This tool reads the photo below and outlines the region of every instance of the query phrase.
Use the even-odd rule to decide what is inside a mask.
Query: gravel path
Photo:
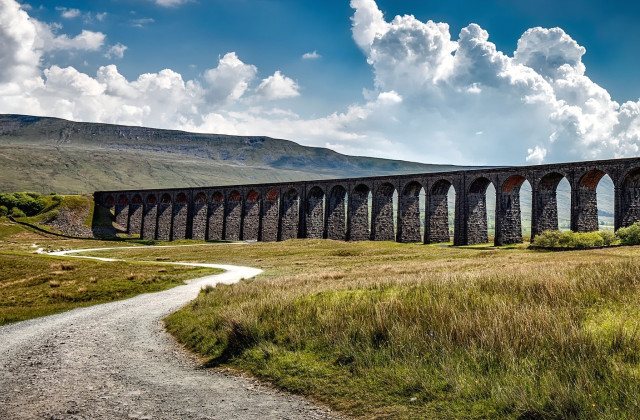
[[[138,296],[127,300],[98,305],[0,327],[0,419],[114,419],[127,418],[152,419],[321,419],[338,417],[324,408],[318,408],[302,398],[277,391],[250,378],[199,367],[193,357],[186,354],[164,330],[161,319],[195,298],[202,286],[233,282],[259,274],[261,270],[247,267],[207,264],[188,264],[226,269],[224,274],[203,277],[166,291]]]

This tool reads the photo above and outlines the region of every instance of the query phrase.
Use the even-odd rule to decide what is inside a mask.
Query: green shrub
[[[640,244],[640,222],[637,222],[632,225],[628,227],[621,228],[617,230],[616,234],[620,239],[622,245],[636,245]]]
[[[603,241],[603,245],[605,246],[609,246],[614,244],[618,239],[615,233],[610,231],[605,231],[601,230],[597,232],[599,234]]]
[[[4,217],[7,216],[8,212],[8,208],[6,206],[2,205],[0,207],[0,217]]]
[[[11,214],[12,216],[17,218],[26,217],[26,214],[22,210],[17,207],[13,207],[11,211]]]
[[[591,248],[604,246],[608,246],[615,242],[616,236],[611,232],[602,231],[578,233],[570,231],[561,232],[548,230],[537,236],[534,239],[533,245],[536,246],[550,248]]]
[[[559,245],[560,238],[563,233],[559,231],[547,230],[541,234],[535,237],[533,243],[535,246],[553,248],[558,247]]]
[[[18,192],[14,193],[8,193],[0,194],[0,204],[8,208],[17,208],[26,214],[30,216],[34,215],[43,210],[46,204],[40,195],[40,194],[33,192]]]

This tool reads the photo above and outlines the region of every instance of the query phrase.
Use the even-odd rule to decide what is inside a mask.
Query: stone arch
[[[140,194],[135,194],[133,198],[131,203],[137,205],[139,205],[143,203],[143,202],[142,198]]]
[[[427,214],[425,226],[425,243],[431,243],[450,242],[449,210],[449,192],[452,187],[455,195],[455,188],[449,179],[440,179],[434,183],[430,189],[428,196]]]
[[[558,217],[557,188],[561,181],[566,178],[564,174],[555,171],[545,174],[538,183],[537,188],[534,188],[533,210],[534,220],[532,223],[532,241],[535,235],[540,234],[546,230],[559,230]]]
[[[224,221],[225,203],[224,196],[221,191],[216,191],[211,197],[211,201],[209,204],[208,217],[207,240],[223,240],[224,236]]]
[[[127,205],[129,204],[129,200],[127,196],[124,194],[120,194],[119,198],[118,199],[118,203],[116,204],[123,205]]]
[[[187,203],[187,198],[186,194],[181,192],[176,197],[176,203]]]
[[[171,194],[165,193],[161,196],[161,204],[170,204],[172,203],[172,199],[170,195]]]
[[[272,188],[267,191],[263,202],[262,219],[262,235],[261,237],[262,241],[277,241],[278,237],[279,215],[279,198],[278,189]]]
[[[240,240],[242,236],[241,228],[242,228],[243,209],[242,194],[237,190],[233,190],[229,193],[226,205],[224,226],[225,224],[225,230],[224,239],[235,241]]]
[[[489,241],[488,232],[487,207],[486,200],[487,187],[493,183],[488,178],[481,176],[472,181],[468,189],[467,200],[466,244],[473,244],[487,243]]]
[[[627,227],[639,221],[640,221],[640,168],[634,168],[626,173],[622,181],[619,194],[620,198],[620,216],[615,218],[619,221],[616,228]]]
[[[420,209],[420,194],[423,189],[422,184],[414,180],[406,184],[402,191],[398,201],[398,233],[397,238],[398,242],[422,242],[421,230]]]
[[[108,207],[113,207],[115,204],[115,200],[113,196],[112,195],[108,195],[105,199],[104,202],[107,208]]]
[[[282,212],[280,232],[280,236],[281,240],[293,239],[298,238],[299,232],[299,223],[300,215],[299,211],[300,203],[300,197],[298,192],[295,188],[291,188],[282,196]]]
[[[205,240],[207,236],[207,212],[208,214],[207,195],[203,192],[199,192],[194,196],[193,212],[192,210],[193,216],[191,226],[191,239]]]
[[[520,191],[522,186],[527,180],[525,176],[519,174],[515,174],[508,177],[499,188],[496,213],[495,245],[499,246],[503,245],[523,242],[522,233],[522,214],[520,202]]]
[[[244,212],[242,234],[243,240],[259,240],[260,224],[260,195],[258,191],[252,188],[247,194],[247,198],[244,207]]]
[[[370,188],[364,184],[358,184],[351,192],[348,210],[349,212],[349,224],[348,231],[349,240],[355,241],[370,240],[371,238],[371,221],[369,209],[372,201]]]
[[[212,195],[212,202],[217,203],[222,203],[224,200],[224,196],[220,191],[216,192]]]
[[[147,197],[146,203],[149,204],[157,204],[157,199],[155,195],[153,194],[149,194]]]
[[[347,192],[343,185],[335,185],[330,192],[326,210],[326,236],[328,239],[339,240],[346,240],[346,211],[345,207],[347,202]]]
[[[373,197],[372,235],[372,239],[378,241],[395,241],[395,233],[393,199],[396,189],[391,183],[385,182],[378,187]]]
[[[324,213],[325,195],[323,190],[319,186],[315,186],[307,192],[306,232],[305,237],[311,239],[319,239],[323,238],[324,232]]]

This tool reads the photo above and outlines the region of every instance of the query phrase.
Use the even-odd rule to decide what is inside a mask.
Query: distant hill
[[[302,146],[294,142],[261,136],[236,136],[213,134],[199,134],[180,131],[118,125],[74,122],[62,119],[19,115],[0,115],[0,166],[11,170],[0,171],[0,190],[5,191],[31,190],[42,193],[86,193],[108,189],[183,187],[244,183],[368,176],[444,171],[466,168],[452,165],[435,165],[393,160],[344,155],[328,149]]]

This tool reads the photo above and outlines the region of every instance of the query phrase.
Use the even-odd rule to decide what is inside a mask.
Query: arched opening
[[[266,193],[263,205],[262,230],[262,241],[277,241],[278,237],[278,225],[279,227],[278,219],[279,215],[278,196],[278,191],[275,189],[271,189]]]
[[[207,213],[208,209],[207,204],[207,196],[203,192],[199,192],[194,198],[194,202],[191,237],[193,239],[201,240],[205,240],[207,236]]]
[[[171,196],[167,193],[166,193],[161,196],[161,203],[164,204],[170,204],[172,201]]]
[[[620,193],[621,203],[620,209],[621,213],[620,217],[618,219],[620,224],[617,228],[629,226],[639,221],[640,221],[640,168],[635,168],[626,175],[623,180]]]
[[[107,207],[113,207],[115,204],[115,200],[113,196],[112,195],[108,195],[110,196],[107,196],[104,202]]]
[[[435,182],[431,188],[429,196],[425,228],[425,243],[433,243],[450,242],[450,235],[453,235],[454,220],[455,214],[455,188],[452,188],[451,182],[443,179]]]
[[[373,229],[372,239],[378,241],[395,241],[395,233],[394,212],[394,205],[397,200],[397,194],[394,186],[389,183],[384,183],[377,188],[373,200],[372,231]]]
[[[151,194],[147,196],[147,201],[146,199],[147,204],[155,205],[157,203],[157,199],[155,195]]]
[[[224,196],[221,192],[217,191],[212,196],[211,202],[209,204],[208,228],[207,231],[207,240],[222,240],[224,237],[224,213],[225,209],[224,202]]]
[[[304,237],[311,239],[322,239],[324,234],[324,218],[325,196],[323,191],[319,186],[315,186],[310,189],[307,195],[306,233]]]
[[[225,218],[225,232],[224,239],[229,240],[236,241],[241,239],[242,215],[242,196],[239,191],[233,190],[229,195],[226,205]]]
[[[139,205],[143,203],[142,196],[141,198],[140,194],[135,194],[132,200],[132,204]]]
[[[338,185],[333,187],[330,192],[326,210],[327,217],[326,230],[326,236],[328,239],[339,240],[346,240],[346,213],[347,193],[345,187]]]
[[[371,211],[372,195],[369,187],[363,184],[358,184],[353,190],[350,197],[349,214],[349,225],[348,230],[349,236],[349,240],[356,241],[371,240]]]
[[[404,188],[398,203],[398,233],[397,238],[398,242],[422,242],[421,232],[420,199],[420,194],[422,190],[422,185],[416,181],[410,181]]]
[[[183,193],[179,193],[176,198],[176,202],[179,203],[185,203],[187,202],[187,198],[186,194]]]
[[[247,199],[245,205],[243,223],[242,236],[243,240],[258,240],[259,238],[260,211],[259,194],[257,190],[251,190],[247,195]]]
[[[534,201],[536,222],[532,224],[532,240],[535,235],[538,235],[547,230],[567,230],[570,228],[571,190],[570,186],[564,175],[556,172],[551,172],[542,177],[538,185],[538,190]]]
[[[598,216],[598,229],[601,230],[614,231],[615,227],[615,200],[614,185],[612,180],[608,174],[605,174],[600,180],[596,188]]]
[[[129,203],[128,197],[126,195],[122,194],[121,194],[118,199],[118,204],[121,205],[128,205]]]
[[[502,184],[498,211],[496,213],[496,218],[495,245],[503,245],[523,242],[523,235],[530,235],[530,185],[524,176],[520,175],[512,175]],[[525,191],[525,188],[529,192],[528,197]]]
[[[298,238],[299,226],[299,203],[300,201],[298,191],[291,187],[283,196],[282,203],[282,215],[280,236],[281,240],[293,239]]]
[[[484,177],[479,177],[473,181],[470,185],[467,196],[467,213],[466,236],[466,244],[481,244],[489,242],[488,229],[490,220],[487,214],[487,193],[488,187],[492,184],[490,180]],[[492,190],[495,198],[495,189]]]
[[[575,196],[576,201],[573,206],[574,212],[572,219],[571,229],[577,232],[587,232],[599,230],[599,215],[600,207],[598,204],[597,190],[600,182],[607,173],[599,169],[594,169],[587,172],[580,178]]]

